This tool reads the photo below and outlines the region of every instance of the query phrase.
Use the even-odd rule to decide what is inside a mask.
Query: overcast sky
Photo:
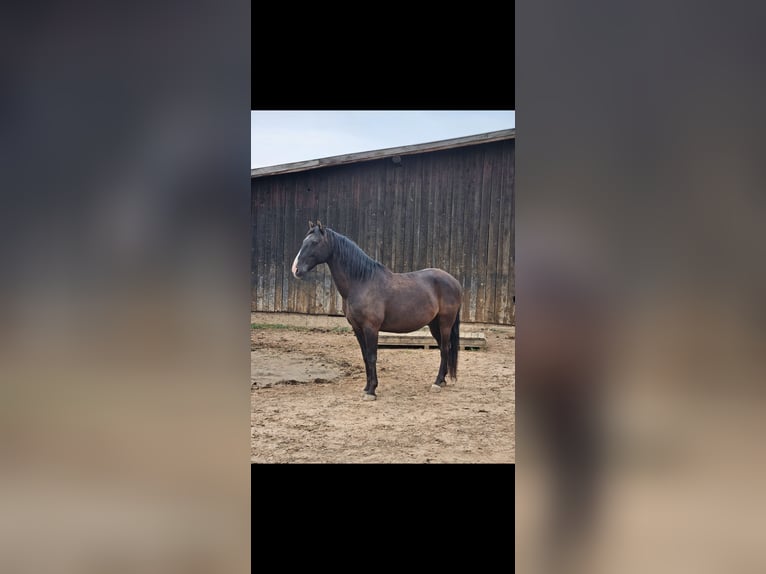
[[[251,168],[268,166],[344,154],[440,140],[511,128],[515,128],[515,111],[251,111]]]

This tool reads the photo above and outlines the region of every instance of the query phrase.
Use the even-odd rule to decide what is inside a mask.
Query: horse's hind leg
[[[441,350],[442,344],[441,334],[439,324],[439,318],[437,315],[428,326],[431,333],[437,343],[438,348]],[[440,367],[439,374],[432,386],[432,391],[438,392],[445,383],[445,378],[442,372],[443,370],[444,361],[442,357],[442,364]]]
[[[436,341],[438,346],[441,347],[441,339],[438,318],[438,316],[432,320],[428,325],[429,328],[432,335]]]
[[[431,390],[436,392],[440,391],[443,386],[446,386],[446,377],[448,366],[448,357],[450,345],[450,339],[451,323],[448,327],[444,325],[444,318],[437,316],[429,325],[432,334],[439,344],[440,352],[440,367],[436,379],[432,385]]]

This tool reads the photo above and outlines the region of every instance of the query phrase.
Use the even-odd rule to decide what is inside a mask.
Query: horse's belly
[[[436,309],[429,308],[427,305],[416,310],[404,311],[386,309],[385,318],[379,330],[390,332],[399,333],[405,333],[415,331],[427,325],[433,320],[437,313]]]

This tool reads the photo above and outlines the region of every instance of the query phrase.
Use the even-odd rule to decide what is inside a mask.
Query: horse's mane
[[[366,280],[372,278],[378,270],[384,269],[383,265],[370,257],[354,242],[350,239],[326,227],[326,232],[329,232],[333,247],[333,255],[344,268],[352,280]]]

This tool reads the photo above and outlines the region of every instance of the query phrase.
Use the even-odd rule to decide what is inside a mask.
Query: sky
[[[511,128],[515,128],[515,111],[251,111],[251,168],[261,167],[371,150],[422,143]]]

